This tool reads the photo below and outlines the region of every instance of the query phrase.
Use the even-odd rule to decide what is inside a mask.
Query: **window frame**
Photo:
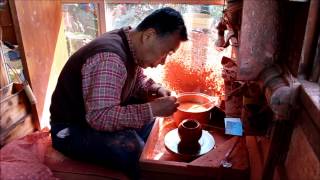
[[[182,4],[190,4],[197,5],[195,4],[214,5],[223,5],[225,4],[225,0],[151,0],[147,1],[137,0],[61,0],[62,5],[63,4],[72,3],[94,3],[98,8],[97,14],[98,16],[98,35],[100,35],[106,32],[106,25],[105,8],[105,4],[114,4],[118,3],[127,4],[148,3],[152,4],[157,3],[161,3]]]
[[[212,5],[222,5],[224,4],[224,0],[151,0],[147,1],[139,0],[106,0],[106,3],[112,4],[115,3],[130,3],[134,4],[139,3],[151,3],[149,4],[158,3],[162,3],[179,4],[195,4]]]
[[[97,11],[98,25],[98,36],[106,32],[105,11],[104,0],[61,0],[62,6],[63,4],[76,3],[92,3],[97,7]]]

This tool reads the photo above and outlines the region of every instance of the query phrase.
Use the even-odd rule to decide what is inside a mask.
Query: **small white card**
[[[240,118],[224,118],[225,128],[225,134],[240,136],[242,136],[243,132],[242,123]]]

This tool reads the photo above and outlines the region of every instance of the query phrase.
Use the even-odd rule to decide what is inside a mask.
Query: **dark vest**
[[[87,124],[85,117],[85,108],[82,90],[82,81],[81,70],[83,65],[89,57],[101,52],[110,52],[115,53],[120,56],[126,67],[127,73],[127,78],[121,94],[121,104],[124,105],[128,99],[136,79],[136,71],[137,67],[134,62],[132,55],[129,48],[128,42],[123,29],[122,29],[109,32],[102,35],[81,48],[71,56],[63,68],[58,80],[57,85],[53,93],[50,107],[51,117],[51,123],[61,122],[66,123],[75,123],[85,125]]]

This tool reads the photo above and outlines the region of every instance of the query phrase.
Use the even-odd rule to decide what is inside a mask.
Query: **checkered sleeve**
[[[127,77],[126,67],[118,55],[114,53],[102,52],[90,57],[82,67],[82,86],[86,112],[86,120],[92,128],[102,131],[108,131],[110,132],[127,128],[141,128],[146,123],[150,121],[153,117],[149,103],[143,104],[137,104],[125,106],[120,106],[121,98],[121,93]]]

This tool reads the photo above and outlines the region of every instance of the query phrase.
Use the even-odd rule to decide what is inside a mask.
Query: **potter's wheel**
[[[165,135],[164,142],[166,149],[171,152],[179,156],[184,157],[195,157],[200,156],[207,153],[208,152],[214,147],[215,143],[215,141],[213,137],[208,131],[204,130],[202,130],[202,135],[198,142],[199,142],[198,147],[194,147],[198,149],[197,150],[193,150],[188,152],[188,149],[181,149],[180,142],[180,138],[178,134],[178,130],[177,128],[170,131]]]

